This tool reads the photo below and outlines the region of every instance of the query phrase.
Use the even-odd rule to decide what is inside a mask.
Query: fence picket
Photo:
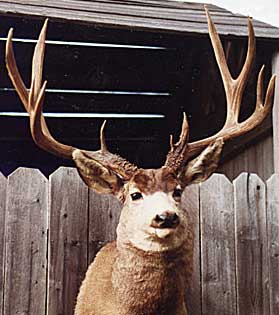
[[[270,298],[270,315],[275,315],[279,314],[279,193],[279,174],[274,174],[267,182],[267,218],[268,240],[269,262]]]
[[[84,276],[87,266],[87,253],[88,221],[88,189],[78,176],[76,169],[61,167],[50,176],[50,213],[49,244],[48,300],[48,315],[59,314],[72,315],[79,287]]]
[[[191,217],[193,221],[195,233],[194,244],[193,271],[193,274],[188,289],[187,287],[186,296],[187,308],[189,315],[201,315],[201,286],[200,263],[200,223],[199,198],[199,185],[193,185],[186,188],[183,194],[182,203],[182,207],[185,211],[189,212]]]
[[[116,229],[118,222],[120,214],[121,206],[119,201],[113,196],[107,195],[108,196],[103,196],[96,193],[91,190],[89,193],[89,252],[88,263],[91,263],[97,253],[99,249],[109,242],[116,239]]]
[[[236,251],[237,273],[237,293],[238,315],[245,315],[249,314],[258,315],[269,315],[268,269],[267,252],[266,225],[266,208],[265,185],[257,175],[244,173],[234,181],[234,192],[236,223]]]
[[[5,231],[6,247],[5,267],[4,314],[12,314],[45,315],[46,280],[47,229],[47,180],[38,170],[19,168],[8,177],[7,188],[6,227]]]
[[[3,305],[4,275],[4,244],[5,220],[5,216],[6,188],[6,179],[0,172],[0,315],[3,315]]]
[[[203,314],[225,315],[236,315],[236,309],[235,271],[235,253],[234,230],[233,188],[232,184],[229,181],[224,175],[214,174],[211,178],[201,185],[200,193],[201,203],[201,240],[202,292],[202,310]]]

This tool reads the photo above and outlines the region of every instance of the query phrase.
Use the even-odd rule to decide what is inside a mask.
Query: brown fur
[[[192,247],[190,242],[172,252],[164,253],[150,253],[142,251],[132,247],[124,249],[118,255],[114,265],[112,283],[117,285],[117,291],[118,299],[122,309],[124,308],[128,311],[123,313],[128,315],[167,315],[180,314],[184,307],[184,296],[185,288],[192,270]]]
[[[192,238],[189,238],[188,242],[183,246],[174,252],[162,254],[146,253],[133,247],[120,251],[117,249],[116,242],[109,243],[100,251],[87,271],[86,278],[81,287],[76,307],[75,315],[174,315],[187,314],[184,304],[184,297],[185,287],[188,281],[192,271]]]
[[[111,282],[111,277],[113,265],[115,261],[116,257],[116,250],[115,241],[103,247],[97,255],[93,263],[89,267],[87,271],[85,279],[80,289],[78,297],[75,311],[75,315],[111,315],[113,314],[118,315],[118,310],[114,293]]]
[[[141,192],[147,195],[152,194],[157,191],[169,192],[174,190],[174,188],[178,185],[178,181],[174,172],[169,168],[165,167],[157,170],[151,169],[146,170],[144,169],[140,169],[136,172],[131,181],[135,183],[135,184]]]

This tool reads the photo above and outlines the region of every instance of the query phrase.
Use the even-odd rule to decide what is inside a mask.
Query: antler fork
[[[251,68],[255,51],[255,36],[252,23],[251,18],[248,18],[248,23],[249,35],[247,56],[243,67],[238,77],[233,79],[229,70],[220,38],[217,32],[208,10],[205,7],[207,18],[210,38],[212,43],[216,59],[222,78],[226,95],[227,107],[227,115],[225,123],[222,129],[214,135],[194,142],[188,143],[189,131],[187,120],[185,114],[179,142],[174,145],[171,136],[171,148],[167,156],[165,165],[171,167],[178,168],[185,164],[188,159],[196,155],[217,138],[221,138],[225,141],[235,138],[248,132],[261,123],[271,111],[275,85],[275,75],[272,76],[269,82],[265,100],[263,96],[263,83],[264,65],[260,70],[257,83],[257,97],[256,106],[253,114],[243,122],[238,122],[241,103],[243,95]]]

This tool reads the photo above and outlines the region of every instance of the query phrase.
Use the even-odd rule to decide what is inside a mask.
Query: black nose
[[[179,221],[179,216],[174,212],[166,211],[164,212],[156,215],[154,219],[152,221],[152,227],[157,228],[174,228],[178,226],[180,219]]]

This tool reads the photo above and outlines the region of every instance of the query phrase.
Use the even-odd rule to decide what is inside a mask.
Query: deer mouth
[[[178,227],[172,227],[170,228],[152,228],[153,232],[154,233],[152,233],[155,238],[155,239],[160,240],[169,239],[173,237],[173,236],[177,234]]]
[[[173,233],[174,235],[175,229],[176,228],[156,228],[154,229],[154,233],[156,237],[156,238],[160,239],[164,239],[169,238]]]

